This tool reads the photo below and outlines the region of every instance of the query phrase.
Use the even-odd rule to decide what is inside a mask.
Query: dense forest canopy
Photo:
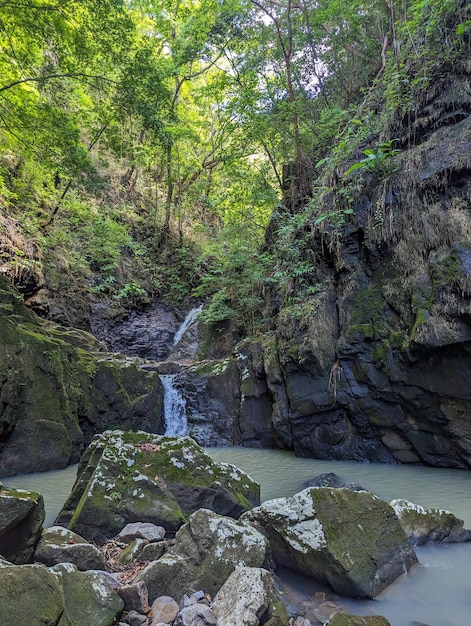
[[[208,322],[232,316],[242,331],[255,333],[263,321],[264,290],[273,283],[284,286],[287,299],[294,280],[301,284],[308,268],[293,244],[293,234],[306,219],[306,204],[314,225],[341,224],[352,210],[350,204],[316,213],[316,199],[340,177],[383,163],[406,146],[398,126],[413,125],[416,99],[469,44],[470,16],[466,3],[456,0],[243,0],[7,0],[0,3],[0,179],[2,256],[18,281],[38,268],[44,255],[59,255],[72,273],[82,274],[94,292],[128,304],[155,295],[181,307],[190,296],[215,294],[206,315]],[[133,274],[119,277],[117,268],[123,249],[133,262]],[[276,230],[276,248],[264,245]]]

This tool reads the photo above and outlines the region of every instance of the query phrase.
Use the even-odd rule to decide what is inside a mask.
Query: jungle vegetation
[[[263,328],[265,291],[276,283],[289,299],[294,281],[301,285],[310,268],[293,235],[309,219],[312,227],[339,226],[351,216],[352,180],[359,171],[385,169],[414,135],[399,136],[397,121],[414,126],[414,112],[419,96],[469,45],[471,23],[468,5],[460,0],[141,0],[5,0],[0,2],[0,269],[20,282],[53,252],[71,272],[82,275],[91,293],[115,302],[132,306],[156,297],[184,308],[191,297],[212,297],[204,316],[209,323],[231,318],[241,332],[254,333]],[[340,180],[344,202],[328,210],[316,200]],[[117,270],[123,253],[132,261],[133,273],[122,278]]]

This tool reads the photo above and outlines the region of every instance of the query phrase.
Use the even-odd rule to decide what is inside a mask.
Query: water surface
[[[262,500],[292,495],[306,486],[307,481],[322,473],[333,472],[347,482],[356,482],[389,502],[392,498],[406,498],[423,506],[448,509],[465,521],[465,526],[471,528],[471,472],[466,471],[398,465],[365,464],[296,458],[291,453],[277,450],[266,450],[239,448],[217,448],[207,450],[215,460],[233,463],[245,471],[262,485]],[[359,615],[384,615],[393,626],[471,626],[471,543],[425,547],[416,550],[420,563],[406,576],[400,578],[372,601],[349,600],[333,594],[329,590],[301,577],[284,574],[283,578],[295,591],[289,598],[299,599],[297,605],[301,612],[315,592],[321,589],[325,591],[328,599]]]

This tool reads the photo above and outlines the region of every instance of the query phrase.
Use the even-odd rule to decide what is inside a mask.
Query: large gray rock
[[[127,524],[116,537],[117,541],[125,543],[130,543],[135,539],[144,539],[150,542],[154,542],[161,541],[165,536],[165,528],[161,526],[156,526],[155,524],[139,522],[134,522],[136,523]]]
[[[51,571],[57,575],[64,593],[65,601],[65,609],[57,626],[110,626],[124,607],[124,603],[116,591],[112,588],[107,579],[101,572],[95,571],[80,572],[74,565],[67,563],[54,566]]]
[[[12,563],[21,564],[28,562],[32,556],[34,548],[40,537],[45,514],[43,497],[37,493],[5,487],[0,484],[0,554]]]
[[[272,576],[270,572],[262,568],[238,567],[231,575],[217,594],[213,603],[213,608],[217,618],[217,626],[258,626],[268,622],[272,625],[281,626],[288,622],[288,616],[277,596]]]
[[[170,624],[174,621],[179,611],[179,606],[173,598],[169,596],[160,596],[153,601],[151,608],[152,624],[157,624],[161,623]]]
[[[77,534],[60,526],[54,526],[44,530],[39,541],[34,554],[35,560],[40,562],[48,566],[52,566],[61,563],[73,563],[80,571],[93,570],[107,570],[107,565],[104,557],[97,547],[91,544],[87,541]]]
[[[16,565],[0,567],[0,624],[7,626],[24,626],[34,624],[38,626],[56,626],[63,613],[65,605],[64,593],[58,577],[43,566],[37,565]]]
[[[167,594],[178,600],[185,594],[195,589],[203,589],[211,594],[216,593],[234,570],[238,566],[262,567],[267,564],[269,547],[266,538],[254,528],[247,524],[243,524],[230,518],[221,516],[201,508],[191,516],[188,522],[177,533],[174,547],[158,560],[151,563],[137,575],[136,581],[144,581],[148,587],[150,599]]]
[[[355,492],[349,489],[309,488],[289,498],[284,498],[268,501],[242,516],[241,521],[253,523],[268,536],[276,563],[304,574],[320,582],[329,584],[337,593],[357,597],[372,597],[376,595],[417,562],[416,556],[391,506],[369,492]]]
[[[204,507],[225,515],[236,517],[260,501],[259,485],[238,468],[225,464],[216,463],[190,437],[172,438],[141,432],[108,431],[96,437],[84,454],[79,466],[77,479],[71,494],[57,520],[58,524],[66,526],[88,539],[100,543],[117,534],[129,522],[150,522],[170,530],[177,530],[195,510]]]
[[[390,504],[395,511],[406,534],[411,542],[416,545],[423,545],[431,542],[454,543],[471,541],[471,530],[467,530],[463,528],[464,522],[449,511],[432,508],[425,508],[421,506],[404,499],[394,499]]]

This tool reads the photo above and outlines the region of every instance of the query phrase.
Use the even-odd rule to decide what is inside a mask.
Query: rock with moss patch
[[[15,288],[0,275],[0,476],[64,468],[70,463],[78,461],[81,451],[95,433],[116,424],[129,429],[145,429],[154,432],[163,432],[162,400],[163,392],[157,373],[142,370],[133,360],[96,353],[97,344],[85,333],[64,328],[39,320],[26,306]]]
[[[241,520],[255,524],[269,539],[275,561],[280,565],[302,573],[320,582],[330,584],[333,589],[340,594],[357,597],[374,597],[418,561],[416,556],[391,506],[369,492],[356,492],[349,489],[309,488],[289,498],[284,498],[268,501],[242,516]]]
[[[216,593],[237,566],[261,567],[267,565],[269,554],[268,543],[264,536],[251,526],[217,514],[205,509],[200,509],[192,515],[187,523],[177,533],[174,547],[158,560],[150,564],[137,576],[136,581],[145,581],[151,598],[161,595],[168,594],[177,599],[192,589],[204,589],[211,594]]]
[[[288,616],[277,595],[271,573],[264,568],[244,567],[238,567],[231,575],[217,594],[213,603],[213,608],[217,618],[217,626],[258,626],[262,624],[268,624],[272,626],[282,626],[288,623]]]
[[[9,625],[21,625],[56,626],[64,611],[65,604],[64,593],[57,576],[41,565],[13,565],[0,567],[0,624]]]
[[[65,609],[57,626],[105,626],[113,624],[118,614],[122,611],[124,603],[118,594],[110,585],[106,577],[100,572],[95,571],[81,572],[73,565],[69,563],[55,565],[50,571],[56,574],[64,591],[65,603]]]
[[[80,571],[93,570],[106,570],[107,567],[105,559],[97,547],[91,544],[79,535],[60,526],[54,526],[44,530],[35,551],[35,560],[50,566],[65,562],[74,564]]]
[[[28,562],[32,556],[34,548],[40,537],[45,514],[43,497],[37,493],[5,487],[1,484],[0,489],[0,554],[10,561],[16,564],[22,564]]]
[[[381,616],[358,616],[343,612],[339,612],[334,614],[328,623],[329,626],[390,626],[389,620]]]
[[[108,431],[96,437],[83,456],[79,466],[77,479],[71,494],[58,518],[57,523],[68,527],[88,539],[101,543],[118,533],[128,522],[150,522],[164,527],[168,530],[177,530],[187,519],[190,514],[202,507],[210,509],[222,514],[236,517],[259,502],[259,485],[239,469],[229,465],[215,462],[190,437],[172,438],[141,432]]]
[[[452,543],[471,541],[471,530],[467,530],[463,528],[464,521],[458,518],[449,511],[432,508],[424,508],[405,499],[395,499],[390,503],[395,511],[406,534],[412,543],[416,545],[422,545],[433,542]]]

